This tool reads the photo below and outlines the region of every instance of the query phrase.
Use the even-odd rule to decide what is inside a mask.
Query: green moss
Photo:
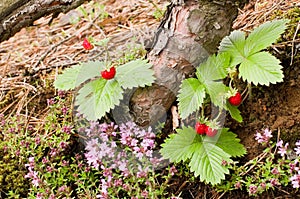
[[[293,40],[298,24],[298,23],[300,20],[300,8],[298,7],[294,7],[285,12],[281,10],[276,10],[274,13],[271,17],[271,19],[280,19],[284,18],[286,19],[290,19],[289,25],[287,30],[286,30],[285,34],[283,34],[281,38],[278,42],[280,43],[281,42],[289,41]],[[300,31],[298,31],[297,34],[297,38],[299,38],[300,36]]]
[[[14,195],[19,195],[25,197],[27,194],[29,187],[29,183],[27,179],[25,179],[26,172],[27,172],[25,167],[21,167],[18,165],[20,165],[18,160],[10,157],[8,158],[5,158],[9,156],[0,153],[0,183],[1,191],[5,193],[11,192],[13,190]],[[3,151],[3,149],[0,150],[1,151]],[[0,197],[1,199],[1,194]]]

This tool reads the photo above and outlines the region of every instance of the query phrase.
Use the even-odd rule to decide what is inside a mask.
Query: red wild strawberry
[[[210,137],[214,137],[217,133],[218,132],[217,129],[212,129],[211,127],[207,126],[206,130],[205,128],[206,135]]]
[[[195,129],[197,133],[197,134],[204,135],[206,130],[207,126],[206,124],[203,124],[199,122],[196,122]]]
[[[114,78],[114,77],[116,73],[115,67],[113,65],[111,68],[107,70],[101,71],[101,74],[102,78],[109,80],[110,79]]]
[[[241,104],[242,100],[242,99],[241,95],[238,91],[235,95],[230,97],[229,99],[229,103],[234,106],[239,106]]]
[[[84,49],[89,50],[93,49],[94,47],[89,41],[87,38],[85,38],[82,45],[84,48]]]

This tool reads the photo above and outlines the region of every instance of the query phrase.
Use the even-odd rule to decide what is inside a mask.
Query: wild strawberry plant
[[[200,180],[207,183],[216,184],[221,182],[229,172],[227,164],[233,162],[232,158],[244,155],[246,151],[244,147],[234,133],[221,126],[221,116],[224,110],[228,111],[231,117],[241,123],[243,119],[238,108],[242,101],[242,97],[239,91],[234,86],[235,78],[238,77],[250,84],[257,85],[268,85],[283,81],[283,73],[279,60],[268,52],[263,51],[274,42],[285,31],[287,20],[275,20],[261,25],[253,30],[246,38],[246,32],[238,31],[234,31],[228,36],[221,41],[218,54],[211,56],[196,69],[196,77],[183,80],[178,96],[179,108],[179,112],[182,119],[187,119],[193,112],[200,112],[200,117],[196,124],[195,128],[187,126],[177,130],[178,134],[171,134],[162,146],[161,154],[172,162],[189,161],[189,167],[196,177],[200,175]],[[209,104],[206,102],[211,102],[213,106],[218,108],[220,114],[214,118],[210,118],[205,117],[204,109]],[[223,83],[224,78],[229,78],[230,83],[227,85]]]
[[[137,59],[116,67],[107,62],[95,61],[91,61],[79,64],[65,70],[62,74],[58,75],[54,83],[55,87],[60,90],[72,90],[79,87],[79,90],[75,100],[75,106],[78,106],[78,111],[84,115],[89,120],[96,120],[102,118],[103,116],[117,105],[119,105],[120,101],[123,97],[123,93],[125,89],[132,89],[135,87],[142,87],[147,85],[151,85],[154,81],[153,70],[150,69],[151,65],[145,60]]]

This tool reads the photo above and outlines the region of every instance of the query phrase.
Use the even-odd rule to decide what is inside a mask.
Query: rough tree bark
[[[51,14],[53,14],[53,18],[57,17],[59,13],[65,13],[72,9],[76,8],[84,2],[89,0],[1,0],[0,7],[0,42],[8,39],[24,27],[32,25],[34,21],[44,16]]]
[[[146,126],[155,124],[170,108],[174,102],[182,79],[193,75],[195,68],[211,54],[217,52],[217,47],[222,38],[229,34],[232,24],[238,13],[238,7],[242,6],[245,2],[244,0],[222,0],[218,1],[204,0],[173,0],[172,4],[168,7],[164,18],[159,27],[151,50],[148,54],[148,58],[153,67],[157,79],[155,85],[144,88],[140,88],[132,95],[130,103],[130,110],[136,122],[141,126]]]
[[[158,29],[152,46],[147,56],[154,69],[157,80],[153,86],[144,88],[137,89],[131,97],[129,107],[135,122],[142,126],[154,125],[158,119],[166,113],[174,102],[182,79],[193,75],[195,68],[211,54],[216,52],[218,44],[224,36],[228,35],[231,29],[233,21],[237,17],[238,8],[245,4],[247,0],[172,0]],[[22,28],[30,25],[36,20],[43,16],[51,14],[55,17],[62,12],[64,13],[81,5],[85,0],[3,0],[0,4],[0,42],[6,40],[17,32]]]

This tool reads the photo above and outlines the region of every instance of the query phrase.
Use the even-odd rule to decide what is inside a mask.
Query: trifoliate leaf
[[[229,103],[227,103],[225,109],[227,109],[232,118],[239,122],[242,122],[243,120],[243,119],[239,110],[238,107],[234,106],[233,106]]]
[[[229,64],[230,58],[230,54],[226,53],[221,53],[217,55],[218,56],[214,55],[210,56],[204,63],[200,64],[200,65],[197,69],[196,74],[200,82],[204,84],[208,81],[218,80],[223,79],[227,76],[227,72],[226,69]]]
[[[225,94],[228,90],[228,88],[223,84],[221,80],[225,78],[227,76],[226,69],[228,66],[230,58],[228,53],[221,53],[217,55],[217,56],[213,55],[207,59],[207,61],[203,63],[197,68],[196,75],[199,80],[204,86],[211,99],[212,103],[221,108],[224,106],[225,100]]]
[[[80,89],[78,94],[76,97],[75,105],[78,105],[78,111],[84,115],[88,120],[95,120],[99,119],[105,115],[111,109],[118,105],[123,96],[122,95],[123,91],[121,87],[117,81],[113,79],[114,80],[106,80],[102,78],[90,82],[86,84]]]
[[[201,84],[198,79],[193,78],[189,78],[184,80],[183,81],[178,95],[179,107],[179,112],[182,119],[183,119],[187,118],[190,114],[199,109],[203,102],[205,97],[205,89],[204,85]]]
[[[225,106],[226,102],[225,94],[227,93],[229,89],[228,87],[224,85],[222,81],[207,81],[205,85],[206,86],[206,90],[210,97],[212,103],[216,106],[217,106],[222,109]]]
[[[238,157],[243,156],[246,152],[246,150],[244,146],[240,143],[240,139],[236,138],[237,135],[230,131],[229,130],[228,128],[224,128],[217,134],[220,136],[210,137],[204,137],[206,138],[202,141],[204,142],[208,142],[214,144],[215,144],[225,152],[231,156],[234,157]]]
[[[160,152],[165,159],[169,159],[173,162],[177,162],[184,161],[191,158],[192,154],[194,153],[195,147],[194,142],[195,138],[197,135],[194,129],[190,127],[183,127],[183,129],[179,129],[177,130],[177,134],[172,134],[166,139],[164,144],[162,144],[162,148]]]
[[[245,53],[244,49],[246,41],[245,40],[245,33],[241,31],[235,30],[228,36],[227,36],[221,41],[219,49],[219,52],[223,52],[230,53],[232,59],[231,62],[230,66],[234,66],[242,62],[245,57]]]
[[[275,20],[264,23],[253,30],[249,35],[246,40],[246,44],[245,48],[247,48],[247,55],[251,55],[252,54],[260,51],[268,47],[278,39],[282,33],[284,33],[287,24],[289,20],[284,19],[282,20]]]
[[[282,67],[279,60],[269,53],[267,52],[260,52],[250,56],[242,62],[239,68],[239,72],[240,72],[239,76],[250,83],[252,83],[255,85],[261,84],[262,85],[269,85],[269,83],[273,83],[274,84],[278,82],[282,82],[284,77],[283,73],[281,69]]]
[[[229,162],[227,163],[232,162],[229,155],[216,145],[209,142],[202,142],[204,143],[199,143],[195,149],[195,152],[194,152],[189,165],[191,170],[194,174],[196,177],[200,175],[200,180],[204,182],[209,183],[213,185],[217,184],[221,182],[221,180],[225,179],[225,174],[229,174],[229,169],[221,164],[224,161]]]
[[[91,61],[89,62],[83,63],[74,66],[65,70],[62,74],[58,75],[54,83],[55,88],[61,90],[68,90],[73,89],[86,81],[95,77],[100,76],[100,71],[104,70],[106,65],[102,62],[97,61],[95,62]]]
[[[154,71],[151,69],[152,65],[148,63],[147,64],[147,60],[141,60],[137,59],[137,60],[132,61],[125,64],[117,67],[116,70],[116,74],[115,78],[124,89],[128,89],[127,88],[131,89],[134,87],[143,87],[147,85],[150,86],[154,81],[155,80],[154,75]]]
[[[245,40],[245,33],[238,31],[234,31],[228,36],[223,39],[221,43],[219,48],[220,52],[226,52],[230,54],[232,60],[230,66],[235,66],[241,64],[239,69],[240,75],[245,80],[256,85],[260,84],[263,85],[269,85],[269,83],[274,83],[281,82],[283,78],[283,75],[278,61],[271,54],[259,52],[272,44],[284,31],[286,27],[287,20],[275,20],[261,25],[253,30]]]
[[[240,140],[236,138],[236,135],[226,129],[219,130],[219,133],[214,137],[202,136],[197,134],[193,128],[189,127],[184,127],[181,129],[177,129],[178,134],[173,134],[162,144],[162,148],[160,151],[164,158],[169,159],[173,162],[177,162],[190,160],[189,166],[191,171],[194,172],[195,176],[200,176],[201,181],[208,183],[215,184],[220,183],[221,180],[225,178],[225,174],[229,174],[229,169],[222,165],[223,161],[229,163],[233,161],[229,158],[232,156],[235,157],[245,155],[245,149],[242,144],[239,143]]]

